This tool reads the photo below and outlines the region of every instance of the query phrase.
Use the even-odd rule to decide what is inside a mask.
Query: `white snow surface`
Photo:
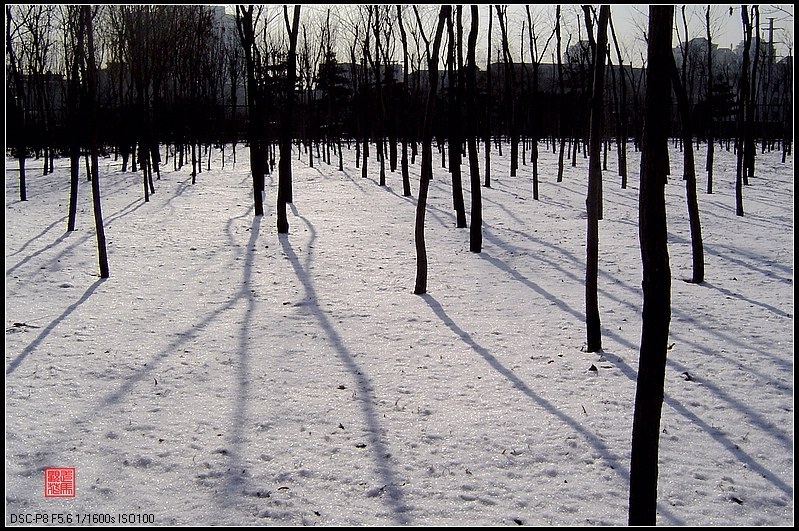
[[[450,177],[436,152],[426,224],[430,293],[415,296],[414,221],[420,159],[410,168],[414,198],[402,197],[401,173],[387,171],[387,187],[378,186],[379,163],[370,158],[367,179],[355,165],[355,150],[344,149],[345,168],[293,158],[294,202],[289,211],[290,234],[276,234],[275,175],[267,178],[265,216],[254,217],[247,148],[217,150],[192,186],[189,165],[174,172],[172,158],[163,163],[155,194],[145,204],[140,173],[121,172],[121,159],[100,158],[101,186],[111,277],[100,280],[89,184],[81,168],[78,231],[66,233],[69,159],[57,159],[55,173],[42,177],[40,161],[28,160],[28,202],[19,202],[17,161],[6,158],[5,215],[6,523],[25,514],[111,515],[119,525],[121,514],[151,515],[156,525],[499,526],[626,525],[631,432],[641,329],[641,264],[637,219],[640,154],[629,148],[629,187],[621,190],[614,150],[603,175],[604,218],[600,223],[599,295],[603,352],[585,353],[584,303],[587,158],[566,166],[563,183],[555,182],[557,156],[541,143],[540,200],[532,200],[530,162],[509,178],[509,147],[492,155],[492,188],[483,187],[484,247],[481,254],[469,253],[469,229],[455,229]],[[699,199],[706,258],[706,283],[698,285],[683,281],[691,276],[691,252],[681,154],[671,146],[672,175],[666,187],[672,279],[672,312],[661,431],[657,522],[661,525],[792,525],[794,520],[794,157],[782,164],[778,152],[758,154],[756,175],[744,189],[745,217],[735,216],[735,155],[718,148],[714,194],[705,194],[704,146],[697,153]],[[48,467],[76,467],[78,495],[69,499],[44,498],[44,469]],[[471,201],[468,164],[464,158],[464,190],[468,212]]]

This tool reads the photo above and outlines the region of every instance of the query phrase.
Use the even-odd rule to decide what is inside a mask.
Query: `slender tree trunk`
[[[441,5],[438,23],[434,40],[432,54],[429,49],[429,42],[425,39],[428,46],[429,89],[425,110],[422,140],[422,158],[419,193],[417,202],[415,226],[415,244],[417,259],[417,270],[414,294],[420,295],[427,293],[428,268],[427,255],[424,232],[426,205],[430,181],[432,177],[432,156],[433,124],[438,84],[438,70],[439,54],[444,25],[451,16],[451,5]],[[421,32],[422,24],[415,6],[414,9]]]
[[[478,122],[476,107],[477,92],[476,87],[476,72],[477,68],[475,53],[479,21],[478,7],[472,3],[471,8],[471,26],[467,46],[466,88],[467,138],[470,174],[471,198],[470,252],[480,253],[482,249],[482,197],[477,148]]]
[[[515,85],[514,66],[509,47],[509,42],[506,22],[507,8],[500,10],[500,6],[496,6],[497,14],[500,25],[502,40],[503,54],[505,73],[505,86],[506,108],[508,123],[511,156],[510,169],[510,177],[516,177],[518,166],[518,147],[519,137],[518,135],[515,112],[516,113],[513,91]]]
[[[668,125],[670,121],[670,91],[669,74],[673,60],[671,46],[674,5],[649,6],[649,17],[646,95],[639,198],[639,235],[643,267],[643,308],[641,342],[633,424],[630,479],[629,524],[651,526],[656,524],[658,460],[658,452],[670,317],[671,274],[669,264],[665,199],[665,188],[668,172]]]
[[[713,94],[714,80],[714,75],[712,55],[712,40],[710,14],[711,6],[707,5],[705,14],[707,45],[707,92],[706,96],[707,100],[708,115],[707,132],[707,151],[706,168],[707,176],[706,193],[712,194],[713,190],[713,171],[715,144],[714,138],[715,118],[714,110],[715,110]]]
[[[462,184],[461,157],[461,110],[462,100],[460,96],[460,75],[456,74],[456,47],[455,43],[456,37],[460,42],[460,35],[456,36],[453,30],[453,22],[451,18],[448,23],[448,31],[449,37],[448,41],[449,111],[449,150],[450,172],[452,177],[453,207],[456,213],[456,228],[467,228]],[[457,24],[458,30],[461,31],[461,25]],[[460,8],[456,8],[456,14],[460,12]]]
[[[85,137],[85,126],[82,125],[80,103],[80,85],[79,76],[81,65],[84,60],[83,54],[84,46],[84,26],[81,22],[81,16],[78,8],[71,6],[67,8],[70,15],[70,20],[74,22],[75,46],[70,67],[70,77],[68,87],[68,95],[70,123],[74,129],[74,133],[70,138],[70,190],[68,212],[68,221],[67,232],[75,231],[76,225],[80,162],[80,140]]]
[[[289,34],[289,49],[286,82],[286,98],[283,115],[281,119],[280,150],[277,202],[277,233],[288,233],[289,227],[286,210],[287,204],[293,202],[291,168],[291,143],[294,97],[294,89],[296,77],[296,55],[297,37],[299,28],[300,6],[295,4],[293,14],[293,24],[289,24],[288,7],[284,5],[284,17],[287,30]]]
[[[594,75],[591,105],[590,130],[590,151],[587,200],[587,250],[586,273],[586,304],[587,352],[595,352],[602,350],[601,329],[598,301],[598,260],[600,205],[601,200],[600,189],[602,176],[601,161],[601,153],[604,105],[605,56],[607,45],[607,28],[610,9],[608,5],[601,5],[597,33],[596,56],[594,60]]]
[[[403,110],[408,108],[408,97],[409,61],[407,37],[402,18],[402,6],[397,4],[397,18],[399,26],[403,52],[403,82],[401,98]],[[402,153],[401,154],[401,168],[403,187],[403,196],[407,197],[411,196],[411,191],[408,162],[408,139],[409,127],[405,120],[401,120]]]
[[[255,71],[257,67],[254,56],[255,44],[255,31],[253,17],[253,5],[248,6],[237,6],[237,26],[242,46],[245,52],[245,58],[247,82],[248,128],[248,139],[250,146],[250,164],[253,186],[254,216],[263,216],[263,193],[265,177],[265,155],[262,143],[263,139],[261,107],[259,99],[260,89],[258,85]],[[183,148],[181,143],[179,155],[179,166],[183,163]]]
[[[566,138],[563,115],[566,109],[564,109],[565,101],[565,85],[562,58],[561,19],[561,6],[556,4],[556,22],[557,62],[558,80],[560,103],[557,110],[558,116],[557,128],[560,142],[558,159],[557,182],[562,182],[563,178]]]
[[[749,75],[750,63],[749,54],[752,36],[752,27],[748,17],[747,7],[742,5],[741,12],[744,34],[743,60],[739,85],[739,101],[738,132],[736,142],[736,151],[737,159],[735,188],[736,192],[736,215],[744,216],[743,195],[743,185],[746,179],[746,154],[751,132],[747,119],[750,102],[749,85]]]
[[[691,283],[702,283],[704,279],[704,256],[698,203],[696,187],[696,174],[692,133],[692,125],[691,114],[688,97],[684,83],[680,79],[676,64],[672,59],[672,81],[678,104],[682,125],[682,137],[684,148],[683,154],[684,160],[684,178],[686,186],[687,204],[692,245],[692,262],[693,268]]]
[[[760,19],[759,6],[755,4],[752,8],[754,15],[754,20],[749,22],[754,22],[754,50],[751,65],[749,97],[749,102],[746,108],[746,125],[745,144],[744,148],[745,160],[744,184],[749,185],[749,177],[754,177],[756,153],[755,128],[755,112],[757,108],[758,94],[758,74],[760,54]],[[749,29],[750,35],[752,31],[751,25]]]
[[[485,120],[484,133],[485,169],[484,186],[490,189],[491,183],[491,123],[493,95],[491,64],[492,23],[493,17],[490,4],[488,7],[488,17],[489,21],[487,41],[486,80],[486,91]]]
[[[626,190],[628,177],[627,158],[627,84],[625,79],[624,66],[624,62],[622,58],[619,44],[615,32],[612,17],[609,24],[617,56],[619,72],[619,109],[617,135],[617,153],[619,169],[619,175],[621,178],[621,188]]]
[[[90,115],[89,119],[91,164],[91,184],[97,243],[100,277],[104,279],[110,277],[101,205],[101,197],[99,183],[99,172],[97,126],[97,100],[96,95],[97,73],[92,22],[92,6],[82,5],[81,10],[85,26],[87,45],[87,105]]]
[[[17,58],[13,44],[11,32],[12,14],[10,6],[6,4],[6,24],[7,28],[6,39],[6,52],[9,57],[8,67],[15,86],[16,98],[12,103],[10,112],[11,122],[14,126],[16,140],[15,144],[16,156],[18,160],[19,178],[19,195],[20,201],[27,201],[26,170],[26,125],[24,103],[25,99],[21,72],[17,67]]]

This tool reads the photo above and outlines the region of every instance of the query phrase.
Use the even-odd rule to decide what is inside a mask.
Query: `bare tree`
[[[533,70],[532,75],[532,116],[531,147],[532,151],[531,158],[533,165],[533,177],[532,192],[534,201],[539,199],[539,180],[538,161],[539,153],[538,149],[539,133],[539,124],[541,120],[539,109],[539,67],[545,55],[552,38],[555,36],[555,30],[550,34],[542,48],[539,49],[537,32],[535,28],[536,22],[531,16],[529,5],[525,5],[527,20],[529,43],[529,51]]]
[[[485,118],[483,142],[484,140],[485,162],[485,170],[484,187],[490,187],[491,183],[491,174],[490,170],[491,166],[491,122],[493,95],[491,64],[492,26],[493,17],[491,7],[489,4],[488,9],[488,20],[489,22],[487,40],[486,79]]]
[[[65,29],[65,59],[68,63],[67,74],[67,95],[69,122],[73,129],[69,147],[70,163],[70,188],[68,213],[67,232],[73,232],[76,227],[81,144],[84,139],[82,120],[82,109],[81,70],[85,71],[84,48],[84,38],[85,26],[82,22],[82,14],[79,6],[64,6],[63,16]]]
[[[468,38],[465,87],[466,93],[467,138],[470,174],[471,198],[470,252],[480,253],[482,249],[482,197],[477,148],[477,142],[478,128],[476,74],[477,69],[476,58],[476,45],[478,33],[479,19],[478,6],[471,4],[471,26]]]
[[[555,31],[557,47],[557,66],[560,103],[558,111],[558,134],[560,138],[560,143],[558,161],[557,182],[562,182],[563,177],[565,148],[566,138],[563,115],[565,111],[564,107],[565,101],[565,89],[564,72],[562,58],[562,43],[561,30],[562,24],[561,7],[558,3],[556,6],[556,12]]]
[[[598,262],[599,228],[601,193],[600,189],[602,176],[601,161],[601,146],[603,130],[605,59],[607,47],[607,28],[610,11],[609,5],[601,5],[595,46],[594,71],[592,90],[590,124],[588,190],[586,202],[587,210],[587,248],[586,271],[586,298],[587,352],[595,352],[602,349],[601,326],[598,303]]]
[[[692,245],[692,275],[691,282],[700,283],[704,281],[704,256],[699,211],[696,188],[696,175],[690,102],[685,86],[686,78],[687,49],[689,45],[687,21],[685,15],[685,5],[681,9],[684,25],[684,39],[679,43],[683,53],[683,68],[681,77],[672,54],[672,84],[677,97],[678,107],[682,125],[681,130],[683,145],[683,176],[685,181],[687,202]]]
[[[654,525],[656,521],[657,494],[658,452],[670,316],[670,299],[671,279],[667,241],[667,228],[665,202],[665,188],[668,172],[668,124],[670,120],[670,73],[673,67],[672,40],[673,5],[649,6],[649,17],[645,113],[641,160],[639,206],[639,235],[643,267],[643,307],[641,341],[633,423],[630,480],[629,525]]]
[[[711,6],[708,5],[705,12],[705,21],[707,44],[707,52],[706,56],[707,66],[707,75],[706,96],[708,120],[706,137],[707,143],[706,168],[707,178],[706,193],[711,194],[713,190],[713,164],[715,145],[714,137],[715,121],[714,113],[715,109],[713,92],[714,82],[713,55],[712,51],[713,47],[712,43],[711,22]]]
[[[293,22],[289,22],[288,7],[284,5],[284,19],[289,39],[289,46],[287,60],[288,64],[285,85],[286,100],[284,104],[281,119],[279,145],[280,154],[277,199],[277,227],[278,233],[288,233],[289,227],[286,210],[287,203],[293,202],[291,167],[291,140],[294,100],[294,89],[296,81],[297,47],[297,39],[299,27],[300,11],[300,5],[295,5],[293,12]]]
[[[461,17],[461,6],[456,7],[457,36],[454,27],[452,17],[449,18],[447,26],[448,36],[447,59],[448,93],[449,107],[448,122],[449,155],[450,171],[452,178],[453,206],[456,213],[456,228],[467,228],[462,185],[461,159],[462,131],[462,116],[461,111],[463,100],[461,92],[461,84],[462,60],[458,60],[459,65],[456,65],[456,56],[461,55],[455,43],[461,41],[462,30]]]
[[[426,35],[416,5],[414,9],[420,35],[425,42],[429,81],[427,100],[425,108],[424,123],[422,134],[422,158],[420,176],[420,185],[416,211],[415,230],[415,243],[417,258],[417,269],[414,293],[419,295],[427,293],[427,278],[428,274],[426,249],[424,233],[426,206],[430,180],[432,179],[432,157],[433,123],[438,84],[438,71],[439,55],[442,36],[445,24],[451,16],[451,6],[443,4],[440,8],[437,27],[433,41],[432,50],[429,40]]]
[[[250,160],[253,185],[254,212],[256,216],[264,215],[263,202],[263,194],[266,162],[265,157],[263,125],[264,121],[260,98],[260,91],[257,73],[260,67],[260,51],[256,44],[256,27],[261,14],[260,8],[256,13],[253,5],[236,5],[236,21],[240,40],[244,51],[247,82],[248,130],[248,141],[250,145]]]
[[[14,144],[19,167],[19,193],[20,201],[27,201],[26,169],[25,165],[27,152],[26,133],[27,129],[25,113],[25,94],[23,82],[21,58],[17,52],[15,43],[20,25],[15,19],[10,5],[6,5],[6,52],[8,56],[8,81],[14,84],[13,97],[8,110],[9,122],[15,132],[15,139]]]
[[[398,4],[396,6],[399,29],[403,52],[403,80],[400,107],[407,110],[409,103],[409,58],[407,34],[404,25],[402,16],[403,6]],[[401,167],[403,187],[403,196],[407,197],[411,196],[410,180],[408,162],[408,138],[410,130],[409,124],[405,120],[401,120],[401,140],[402,144],[401,163]]]
[[[503,6],[495,5],[500,27],[503,59],[505,75],[504,83],[506,103],[505,107],[510,139],[511,160],[510,167],[510,176],[515,177],[518,167],[518,133],[516,125],[515,106],[513,93],[515,82],[514,66],[512,56],[510,52],[507,25],[507,6]]]
[[[622,57],[619,43],[611,17],[609,24],[616,52],[619,71],[619,97],[617,127],[617,151],[619,176],[621,177],[621,188],[626,190],[628,177],[627,164],[627,83],[626,79],[624,61]]]
[[[95,13],[89,5],[81,5],[82,21],[85,27],[86,43],[86,61],[87,107],[89,111],[89,149],[91,157],[91,178],[92,198],[97,242],[100,277],[104,279],[110,276],[101,205],[101,199],[99,179],[99,147],[97,115],[97,71],[94,40],[93,21]]]
[[[744,35],[743,57],[739,87],[739,93],[738,132],[736,141],[737,153],[736,180],[735,188],[736,192],[736,215],[744,216],[743,195],[743,186],[747,172],[747,159],[746,155],[750,141],[751,130],[748,119],[751,102],[750,95],[750,49],[752,38],[752,25],[749,18],[747,6],[741,6],[741,13]]]

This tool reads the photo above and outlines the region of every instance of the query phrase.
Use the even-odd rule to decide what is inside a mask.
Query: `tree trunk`
[[[707,176],[706,193],[712,194],[713,188],[713,175],[714,153],[715,147],[714,136],[715,118],[714,114],[713,81],[712,40],[710,14],[710,6],[707,6],[705,16],[707,44],[707,95],[706,93],[707,103],[708,120],[707,127],[707,151],[706,168]]]
[[[467,228],[462,183],[461,158],[461,110],[462,101],[460,97],[460,75],[456,73],[456,50],[455,41],[457,37],[459,43],[462,37],[453,31],[453,22],[451,17],[448,22],[448,69],[449,85],[448,89],[449,101],[449,153],[450,171],[452,178],[453,206],[456,213],[456,228]],[[460,22],[457,30],[462,31]]]
[[[70,77],[68,87],[68,100],[70,121],[75,133],[70,137],[70,190],[68,212],[68,221],[67,232],[73,232],[76,227],[80,161],[80,143],[84,135],[85,128],[81,125],[80,92],[80,85],[79,76],[81,65],[83,61],[84,39],[84,26],[81,22],[80,15],[76,19],[73,15],[79,15],[76,7],[68,7],[70,14],[69,20],[74,23],[75,41],[76,45],[72,55],[72,61],[70,65]]]
[[[486,100],[484,133],[485,169],[484,186],[490,189],[491,183],[491,123],[493,95],[491,64],[492,22],[493,18],[490,4],[488,7],[488,15],[489,23],[487,41],[486,80]]]
[[[417,203],[415,223],[415,245],[417,257],[417,269],[414,293],[418,295],[427,293],[427,285],[428,267],[424,231],[426,204],[430,181],[432,177],[432,155],[433,123],[438,84],[438,71],[439,53],[444,25],[451,15],[451,5],[441,5],[438,22],[431,55],[429,48],[429,41],[425,40],[428,47],[428,59],[429,81],[428,95],[425,110],[422,140],[422,157],[419,193]],[[415,6],[414,8],[420,31],[422,31],[422,24]]]
[[[691,114],[689,102],[684,82],[680,80],[676,64],[672,59],[672,81],[677,100],[682,123],[682,137],[684,148],[683,154],[684,160],[684,175],[692,245],[692,263],[693,269],[691,283],[702,283],[704,279],[704,258],[701,228],[696,188],[696,175],[693,143]]]
[[[649,6],[649,31],[644,127],[640,181],[639,206],[639,235],[643,267],[643,307],[641,341],[633,423],[630,480],[629,525],[652,525],[656,524],[658,460],[658,451],[670,316],[670,299],[671,279],[667,241],[665,190],[668,172],[668,125],[670,121],[670,91],[669,74],[673,60],[671,46],[674,5]]]
[[[737,151],[736,182],[735,186],[736,194],[736,215],[744,216],[743,197],[743,185],[746,178],[747,148],[751,131],[748,120],[748,108],[750,104],[749,83],[749,73],[750,63],[749,54],[752,36],[752,27],[749,20],[746,6],[742,6],[741,13],[744,35],[743,59],[739,87],[739,103],[738,132],[736,141]]]
[[[621,178],[621,188],[626,190],[628,177],[627,158],[627,84],[625,80],[624,66],[624,62],[621,55],[620,48],[611,17],[609,24],[618,60],[619,76],[619,110],[617,134],[617,154],[619,167],[618,171]]]
[[[237,15],[236,19],[240,40],[245,52],[245,58],[247,82],[248,128],[248,140],[250,147],[250,164],[253,186],[254,216],[260,216],[264,215],[263,202],[263,194],[265,170],[265,157],[262,143],[263,139],[260,91],[256,76],[256,66],[254,54],[255,42],[255,31],[253,19],[253,6],[249,5],[245,11],[244,6],[236,6]],[[183,149],[181,144],[179,165],[182,165]]]
[[[288,7],[284,5],[284,17],[287,30],[289,34],[289,44],[288,63],[286,81],[286,100],[281,120],[280,145],[280,153],[277,201],[277,233],[288,233],[289,227],[286,210],[287,203],[293,202],[291,168],[291,144],[294,92],[296,77],[296,52],[300,13],[300,5],[295,5],[293,13],[293,24],[289,24]]]
[[[480,253],[482,249],[482,208],[481,187],[477,146],[478,124],[476,105],[477,92],[476,87],[476,72],[477,68],[475,53],[479,21],[478,7],[474,3],[471,7],[471,26],[467,46],[466,89],[467,138],[470,174],[471,196],[470,252]]]
[[[100,277],[104,279],[110,277],[102,213],[99,180],[98,144],[97,133],[97,100],[96,95],[97,77],[92,20],[93,16],[91,6],[83,5],[81,10],[85,26],[87,45],[87,105],[90,115],[89,119],[91,164],[91,184],[97,243]]]
[[[565,87],[562,57],[561,22],[561,6],[557,4],[556,9],[556,28],[555,26],[557,45],[557,62],[558,80],[560,103],[558,107],[558,134],[560,138],[560,142],[558,160],[557,182],[562,182],[563,178],[565,149],[566,139],[563,115],[565,111],[564,107],[565,101]]]
[[[402,7],[397,4],[397,18],[399,26],[403,52],[403,82],[401,98],[401,105],[403,109],[407,109],[408,103],[408,95],[409,61],[407,37],[402,18]],[[400,132],[402,139],[401,168],[403,187],[403,196],[407,197],[411,197],[411,192],[408,161],[408,139],[409,127],[403,119]]]
[[[510,144],[510,177],[516,177],[518,166],[518,132],[516,126],[516,121],[513,91],[515,84],[514,67],[512,58],[509,47],[508,33],[506,26],[506,12],[507,8],[500,10],[500,6],[496,6],[497,14],[500,25],[505,74],[505,89],[507,120]]]
[[[598,263],[599,229],[602,171],[601,167],[602,121],[604,110],[604,98],[605,56],[607,45],[607,29],[610,6],[602,5],[600,11],[597,33],[596,56],[594,60],[594,73],[591,105],[590,128],[590,150],[587,200],[587,249],[586,272],[586,302],[587,352],[595,352],[602,350],[601,333],[601,326],[598,303]]]

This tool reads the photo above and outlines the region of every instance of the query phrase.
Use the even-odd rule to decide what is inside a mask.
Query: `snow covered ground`
[[[600,303],[604,353],[583,353],[587,159],[567,168],[563,184],[555,183],[556,157],[542,145],[540,201],[531,200],[530,165],[521,167],[517,178],[507,177],[508,156],[493,155],[493,188],[484,189],[484,253],[468,252],[468,230],[456,229],[448,174],[437,161],[428,209],[429,295],[415,296],[414,199],[402,197],[400,175],[388,173],[388,187],[377,185],[378,164],[370,159],[370,178],[362,179],[352,151],[345,151],[345,169],[294,159],[294,195],[288,238],[276,235],[275,182],[269,177],[266,216],[254,219],[246,149],[240,145],[234,167],[228,145],[224,169],[218,151],[193,186],[188,165],[175,173],[169,160],[149,204],[143,202],[140,175],[121,172],[120,162],[101,158],[101,182],[111,278],[99,280],[89,186],[81,177],[78,231],[67,235],[68,160],[58,160],[55,174],[42,177],[37,161],[28,161],[28,202],[18,202],[16,160],[5,159],[6,524],[24,522],[24,515],[91,515],[95,522],[152,521],[159,525],[624,525],[627,520],[630,442],[641,317],[641,273],[637,220],[639,154],[630,150],[630,187],[621,190],[613,151],[604,178],[604,220],[600,222]],[[781,165],[778,152],[759,155],[757,175],[744,191],[745,218],[734,215],[734,155],[718,149],[715,194],[706,195],[700,170],[699,196],[707,267],[706,284],[690,285],[691,250],[680,153],[672,150],[672,175],[667,191],[672,275],[672,320],[661,437],[658,524],[666,525],[792,525],[794,520],[794,197],[793,158]],[[44,468],[75,467],[78,495],[69,499],[44,498]],[[418,164],[411,167],[414,196],[418,188]],[[464,165],[467,212],[471,194]]]

